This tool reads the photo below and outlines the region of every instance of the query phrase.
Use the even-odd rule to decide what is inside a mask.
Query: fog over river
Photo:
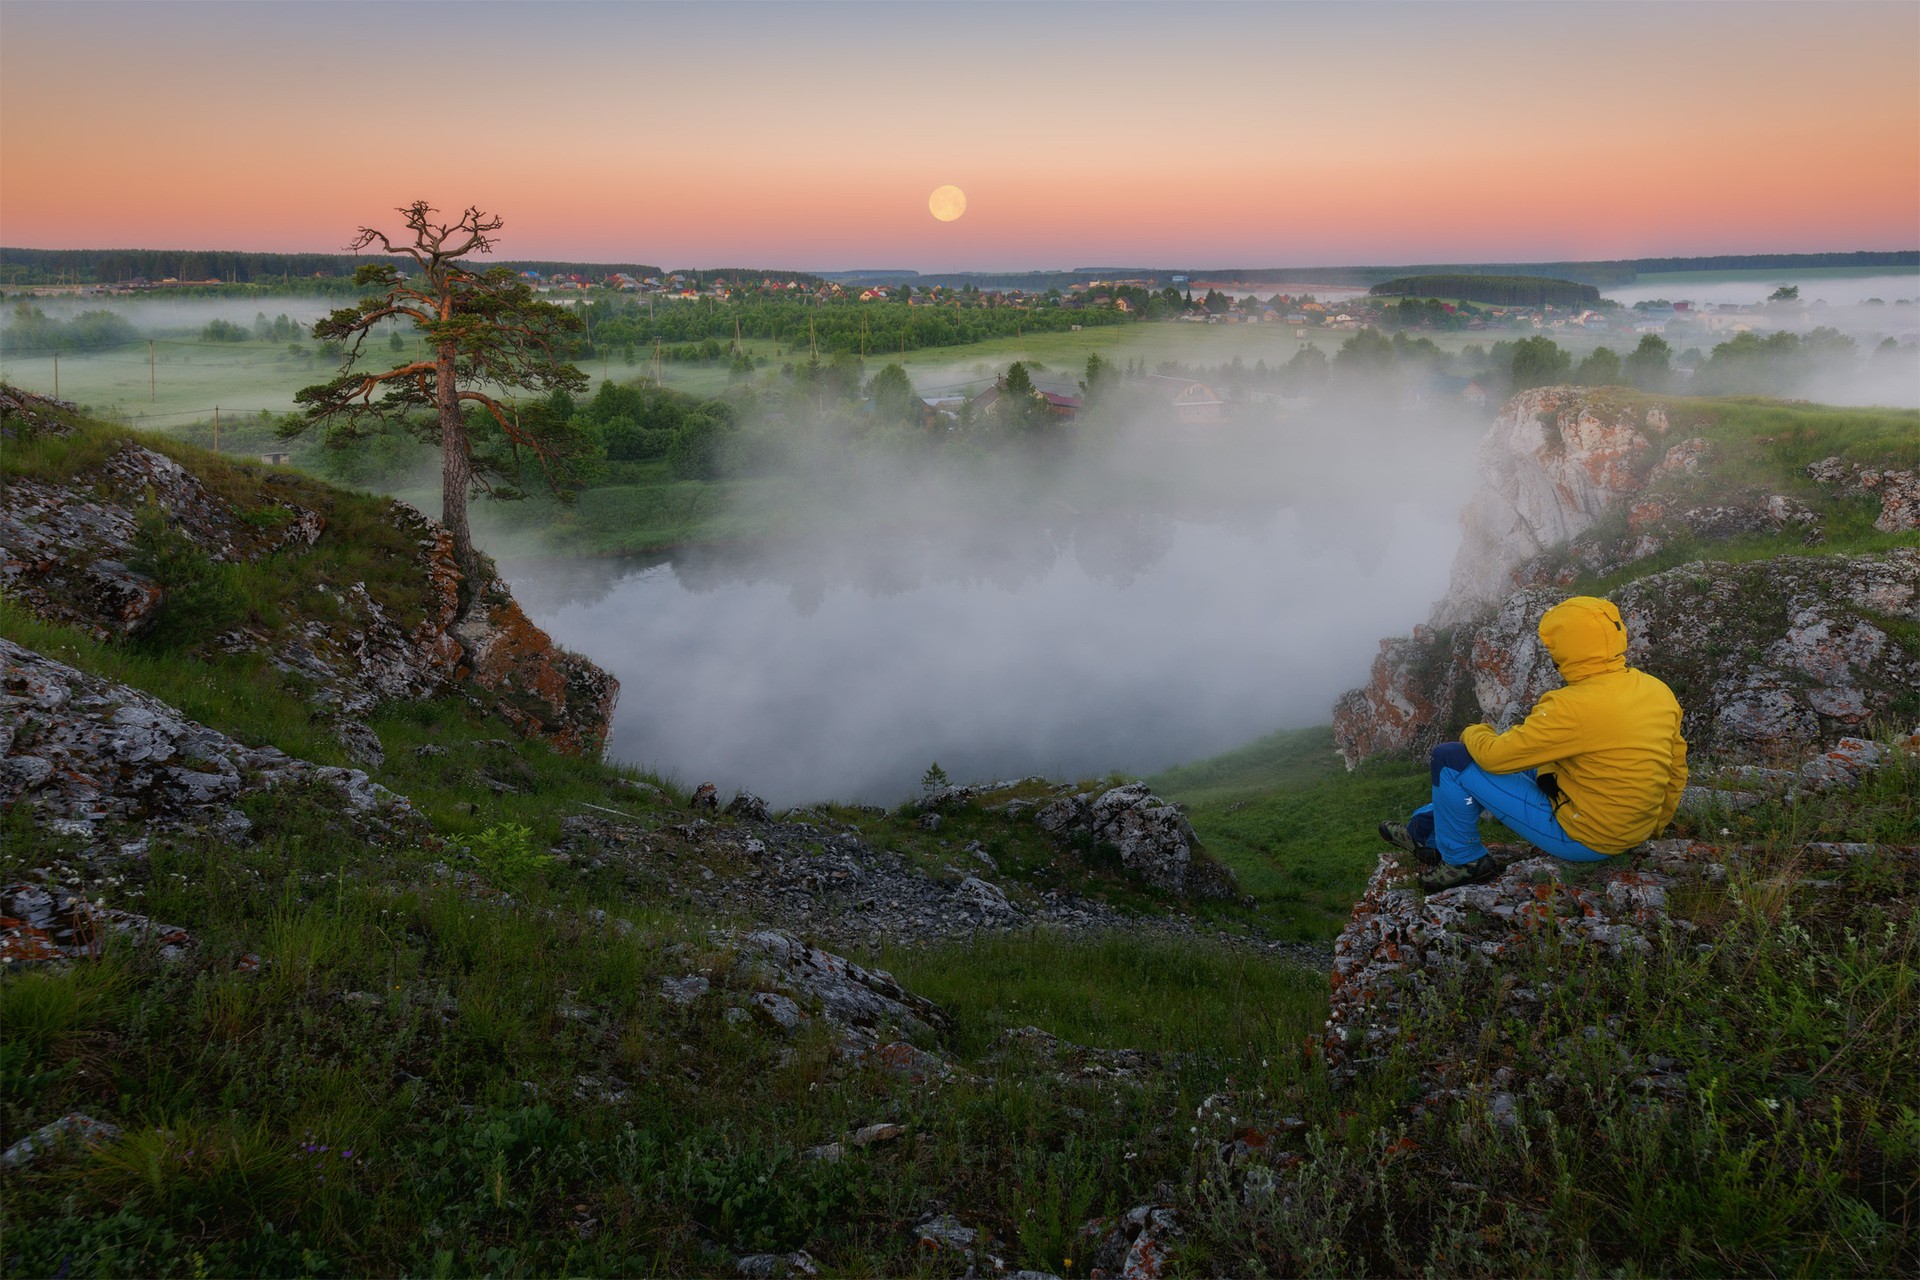
[[[1326,722],[1333,698],[1363,678],[1380,637],[1405,632],[1444,590],[1462,491],[1443,483],[1431,502],[1389,493],[1373,504],[1284,509],[1222,525],[1143,516],[1083,519],[1063,528],[978,531],[956,538],[760,553],[686,552],[660,563],[592,562],[506,567],[516,594],[553,638],[609,668],[623,684],[609,755],[692,782],[750,789],[780,806],[825,798],[892,804],[915,792],[922,772],[936,759],[957,782],[1040,773],[1071,778],[1116,771],[1142,773],[1235,747],[1277,729]]]

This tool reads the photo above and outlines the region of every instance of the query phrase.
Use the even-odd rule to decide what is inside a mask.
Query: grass
[[[404,629],[425,618],[414,540],[389,520],[390,502],[386,498],[350,492],[298,472],[214,452],[162,433],[136,432],[83,415],[51,415],[67,421],[68,434],[40,432],[14,442],[0,456],[0,480],[17,478],[87,487],[115,483],[95,474],[102,463],[121,448],[135,444],[161,452],[191,472],[203,486],[235,508],[243,524],[268,531],[288,518],[290,506],[315,512],[327,522],[314,547],[296,547],[228,568],[229,587],[245,611],[244,624],[272,630],[291,618],[337,615],[346,606],[339,592],[354,583],[363,583],[371,596]]]
[[[903,948],[883,954],[885,966],[912,989],[938,1002],[957,1019],[952,1045],[969,1056],[987,1052],[998,1029],[1026,1022],[1079,1044],[1108,1049],[1136,1049],[1172,1055],[1224,1056],[1237,1070],[1260,1074],[1259,1060],[1297,1053],[1303,1037],[1315,1032],[1326,1011],[1325,981],[1318,974],[1277,966],[1251,951],[1202,946],[1171,938],[1117,934],[1081,940],[1041,931],[926,948]]]
[[[7,1139],[72,1108],[122,1123],[118,1144],[10,1176],[0,1246],[19,1274],[606,1273],[731,1274],[733,1254],[806,1248],[830,1271],[934,1275],[962,1269],[915,1247],[914,1221],[952,1210],[1009,1262],[1080,1277],[1092,1263],[1078,1224],[1170,1191],[1185,1228],[1179,1274],[1890,1274],[1915,1263],[1920,1091],[1906,1066],[1920,1023],[1912,977],[1920,949],[1910,866],[1866,858],[1805,887],[1796,859],[1805,840],[1913,830],[1917,769],[1908,762],[1845,794],[1735,816],[1761,852],[1687,905],[1700,927],[1615,961],[1541,942],[1507,959],[1500,984],[1466,971],[1431,988],[1390,1056],[1351,1085],[1334,1088],[1311,1047],[1325,1013],[1324,979],[1213,941],[1121,935],[1074,939],[1043,931],[891,951],[882,958],[910,988],[944,1004],[956,1025],[940,1048],[959,1074],[923,1084],[835,1061],[817,1032],[793,1040],[718,1016],[747,993],[697,919],[636,901],[616,874],[536,866],[507,901],[433,874],[444,852],[329,833],[324,795],[281,792],[254,810],[259,840],[240,846],[154,832],[149,860],[112,893],[197,935],[181,963],[117,939],[104,962],[0,977],[0,1125]],[[1197,794],[1230,794],[1256,773],[1317,788],[1327,809],[1357,802],[1367,780],[1343,773],[1315,781],[1315,734],[1297,734],[1189,771]],[[1128,1078],[1072,1071],[1004,1033],[1031,1025],[1080,1044],[1156,1054]],[[15,822],[0,873],[65,866],[59,839]],[[826,1164],[801,1153],[879,1119],[905,1124],[908,1136]],[[715,988],[685,1009],[656,998],[659,978],[705,970]],[[628,935],[593,922],[595,907],[636,923]],[[1682,1083],[1664,1094],[1635,1085],[1649,1071]],[[1438,1061],[1459,1094],[1428,1096]],[[1503,998],[1516,983],[1543,995],[1536,1008]],[[1517,1122],[1498,1120],[1489,1099],[1511,1093]],[[456,744],[448,756],[474,767],[485,748]],[[259,974],[234,969],[243,951],[268,960]]]
[[[1195,830],[1209,851],[1234,870],[1244,891],[1255,899],[1258,918],[1283,936],[1329,939],[1338,933],[1373,869],[1380,845],[1375,825],[1385,818],[1402,818],[1426,799],[1426,770],[1406,761],[1379,759],[1349,775],[1335,752],[1330,726],[1278,733],[1223,756],[1169,770],[1148,780],[1158,793],[1185,806]]]
[[[62,355],[58,361],[58,397],[141,429],[168,431],[210,421],[216,406],[224,419],[243,419],[262,412],[281,414],[295,411],[294,393],[306,386],[328,380],[337,364],[313,352],[312,340],[307,340],[308,356],[289,355],[288,344],[253,340],[229,343],[177,337],[158,340],[151,378],[145,341],[96,353]],[[55,395],[54,360],[49,356],[0,355],[0,380],[43,395]],[[725,387],[725,366],[718,368],[717,383],[702,369],[667,366],[667,385],[714,395]],[[646,373],[645,362],[628,365],[617,359],[582,361],[580,367],[594,384],[607,377],[624,380]],[[422,344],[410,341],[403,353],[390,352],[382,339],[368,344],[365,365],[381,368],[384,360],[409,358]]]

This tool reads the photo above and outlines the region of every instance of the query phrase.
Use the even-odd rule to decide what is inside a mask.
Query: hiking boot
[[[1440,865],[1440,855],[1433,846],[1421,845],[1413,838],[1403,823],[1382,821],[1378,826],[1378,831],[1383,840],[1412,855],[1419,865],[1431,867]]]
[[[1462,865],[1442,864],[1421,874],[1419,878],[1422,888],[1430,894],[1461,886],[1487,882],[1499,877],[1502,867],[1492,855],[1485,855],[1474,862]]]

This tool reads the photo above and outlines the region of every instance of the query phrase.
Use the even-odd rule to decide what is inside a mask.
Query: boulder
[[[1218,896],[1235,896],[1236,888],[1220,894],[1220,876],[1196,877],[1190,874],[1195,862],[1197,838],[1182,812],[1175,806],[1162,801],[1143,783],[1137,782],[1110,789],[1089,805],[1089,822],[1095,839],[1115,847],[1123,864],[1150,885],[1179,897],[1206,892]]]
[[[0,1152],[0,1169],[20,1168],[44,1155],[64,1150],[85,1150],[117,1141],[123,1132],[118,1126],[98,1120],[79,1112],[71,1112],[49,1123]]]
[[[373,783],[363,771],[310,764],[270,747],[252,748],[193,721],[149,694],[90,675],[0,638],[0,757],[0,809],[24,802],[44,821],[65,823],[68,830],[91,831],[96,824],[112,820],[245,830],[247,821],[230,807],[241,798],[295,780],[335,787],[349,819],[411,819],[408,801]]]
[[[964,878],[954,891],[954,898],[963,908],[989,922],[1006,920],[1018,914],[1017,910],[998,886],[970,874]]]
[[[737,818],[763,823],[771,823],[772,816],[765,800],[751,793],[742,791],[737,793],[726,807],[726,813]]]
[[[936,1004],[907,991],[887,972],[865,968],[778,931],[766,930],[747,934],[741,941],[739,964],[748,980],[765,981],[818,1008],[823,1016],[843,1029],[868,1036],[886,1024],[911,1033],[929,1033],[949,1028],[950,1019]]]

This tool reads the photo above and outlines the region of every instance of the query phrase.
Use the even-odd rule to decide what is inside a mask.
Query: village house
[[[1164,374],[1147,374],[1144,380],[1150,388],[1166,396],[1175,411],[1177,419],[1182,425],[1196,425],[1219,422],[1225,417],[1225,401],[1211,385],[1192,379]]]
[[[1079,397],[1043,391],[1039,395],[1046,401],[1049,411],[1053,416],[1067,420],[1075,420],[1084,406],[1084,401]]]

